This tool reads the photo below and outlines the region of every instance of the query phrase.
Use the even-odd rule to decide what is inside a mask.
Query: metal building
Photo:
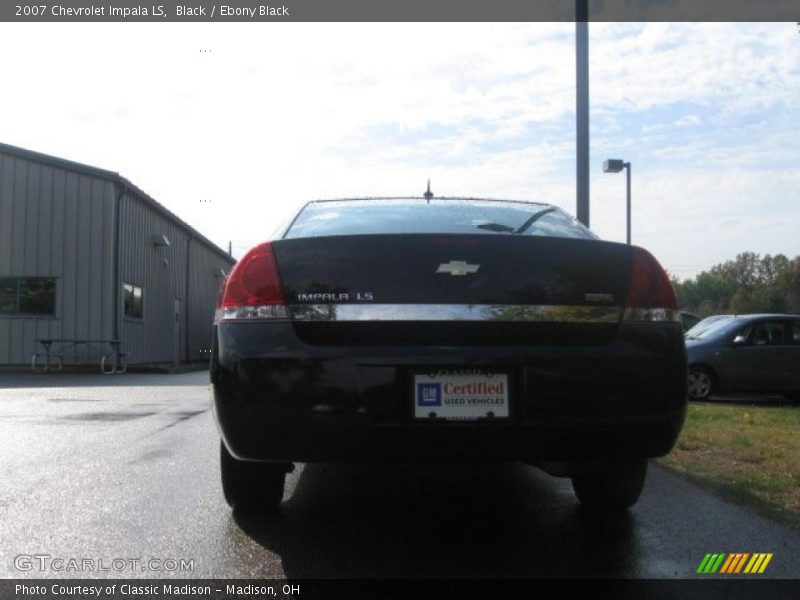
[[[211,342],[212,320],[221,279],[235,260],[119,174],[0,143],[0,365],[29,365],[32,355],[41,351],[40,339],[121,340],[130,363],[167,363],[206,360]],[[76,357],[71,361],[97,365],[97,357]]]

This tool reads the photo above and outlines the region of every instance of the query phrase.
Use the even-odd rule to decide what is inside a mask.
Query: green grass
[[[748,448],[753,446],[752,442],[750,438],[743,434],[736,434],[733,438],[732,445],[739,448]]]
[[[709,404],[692,404],[689,408],[685,425],[673,452],[661,460],[666,466],[712,483],[730,487],[739,493],[800,513],[800,406],[779,407],[737,406]]]

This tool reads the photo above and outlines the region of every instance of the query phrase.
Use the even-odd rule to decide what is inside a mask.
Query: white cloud
[[[232,239],[238,249],[266,237],[300,202],[317,197],[421,193],[429,176],[437,193],[550,200],[572,211],[574,204],[574,27],[570,24],[42,24],[0,23],[0,54],[15,58],[4,63],[5,94],[0,99],[2,141],[119,171],[222,246]],[[797,217],[795,168],[800,151],[790,124],[799,122],[800,73],[796,29],[792,24],[597,24],[590,25],[593,168],[593,226],[604,236],[622,240],[618,199],[625,197],[623,179],[597,173],[605,152],[622,153],[634,163],[635,239],[651,245],[666,264],[706,267],[754,244],[800,254],[794,240],[777,225]],[[736,222],[721,229],[717,206],[734,198]],[[748,121],[754,134],[731,142],[730,133]],[[748,235],[747,224],[758,221],[770,238]],[[641,138],[630,122],[643,122]]]

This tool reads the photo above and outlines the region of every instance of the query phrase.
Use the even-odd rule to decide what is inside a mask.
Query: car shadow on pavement
[[[173,387],[208,385],[209,381],[208,370],[185,373],[170,374],[166,373],[132,373],[105,375],[99,372],[66,372],[46,373],[18,372],[0,371],[0,389],[39,388],[127,387],[160,387],[164,386]]]
[[[533,468],[518,464],[445,465],[307,465],[299,476],[294,492],[277,514],[268,517],[235,513],[234,520],[249,537],[281,558],[286,578],[485,578],[598,577],[630,576],[636,573],[637,542],[634,513],[595,514],[581,508],[573,494],[569,480],[552,478]]]

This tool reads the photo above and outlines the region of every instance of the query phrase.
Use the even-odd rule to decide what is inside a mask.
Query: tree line
[[[762,256],[752,252],[743,252],[734,259],[717,265],[691,279],[679,281],[674,276],[672,280],[680,308],[704,317],[714,314],[783,313],[800,314],[800,256],[790,259],[782,254]]]

